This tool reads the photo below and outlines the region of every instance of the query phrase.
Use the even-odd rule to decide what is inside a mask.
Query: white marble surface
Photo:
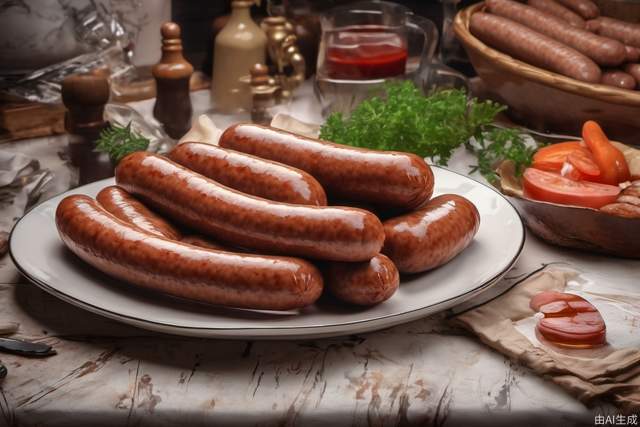
[[[39,361],[1,354],[0,359],[9,368],[9,375],[0,385],[0,426],[67,426],[192,425],[327,426],[485,425],[552,426],[594,425],[594,414],[615,410],[602,404],[589,409],[554,385],[482,345],[476,338],[449,325],[445,313],[379,332],[334,339],[307,341],[214,341],[159,335],[103,319],[55,299],[22,279],[6,256],[0,263],[0,321],[20,321],[20,336],[53,344],[59,355]],[[561,262],[579,270],[586,278],[607,287],[637,290],[640,262],[603,257],[551,247],[528,235],[523,255],[495,292],[546,263]],[[0,147],[38,153],[42,163],[59,172],[66,167],[56,154],[64,144],[63,139],[55,138]],[[313,119],[314,108],[308,97],[294,102],[290,112],[301,120]],[[451,164],[452,169],[466,173],[470,159],[460,151]],[[195,115],[207,109],[208,92],[194,93]],[[212,116],[217,125],[224,126],[235,119]],[[135,105],[147,116],[152,104],[148,102]]]

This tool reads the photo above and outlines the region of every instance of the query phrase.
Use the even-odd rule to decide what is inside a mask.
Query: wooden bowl
[[[640,219],[623,218],[605,213],[594,209],[561,205],[515,197],[509,197],[519,211],[527,226],[535,235],[548,242],[555,245],[622,257],[640,259],[640,241],[637,237],[640,233]]]
[[[582,124],[587,120],[596,120],[611,138],[630,144],[640,144],[640,91],[631,91],[598,84],[590,84],[535,67],[489,47],[473,36],[469,30],[470,16],[484,7],[483,2],[461,10],[456,16],[453,27],[456,34],[466,50],[472,64],[484,83],[489,97],[508,106],[507,114],[516,122],[536,130],[566,134],[580,135]]]

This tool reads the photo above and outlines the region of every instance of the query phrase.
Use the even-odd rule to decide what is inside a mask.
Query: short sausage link
[[[623,89],[633,90],[636,86],[637,83],[635,79],[631,74],[618,70],[609,70],[602,73],[602,84]]]
[[[388,299],[395,293],[399,286],[399,273],[395,265],[387,256],[380,254],[368,261],[357,263],[343,263],[335,262],[326,264],[323,269],[326,288],[340,300],[353,304],[366,306],[375,305]]]
[[[423,207],[414,212],[391,219],[384,222],[386,238],[383,251],[395,264],[401,273],[417,273],[435,268],[449,261],[467,247],[472,241],[480,226],[480,217],[476,207],[468,199],[457,195],[448,194],[436,197],[431,200]]]
[[[639,88],[640,86],[640,64],[636,63],[632,63],[634,64],[626,64],[624,68],[624,71],[630,75],[633,76],[636,81],[638,85]]]

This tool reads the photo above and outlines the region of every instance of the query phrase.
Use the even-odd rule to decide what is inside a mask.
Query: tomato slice
[[[585,175],[591,178],[596,178],[602,175],[598,166],[595,162],[591,153],[586,150],[576,150],[571,152],[567,156],[567,162],[571,164],[583,175]]]
[[[586,121],[583,126],[583,138],[601,172],[601,175],[598,181],[607,184],[615,185],[630,179],[630,174],[627,162],[622,152],[614,146],[611,143],[599,125],[593,121]]]
[[[568,155],[572,152],[578,150],[582,150],[588,153],[588,151],[581,141],[570,141],[555,144],[540,148],[534,155],[532,161],[532,167],[542,170],[559,172],[562,168],[563,164],[566,160]]]
[[[621,190],[620,188],[616,186],[584,181],[576,181],[563,177],[558,174],[540,170],[533,168],[528,168],[524,171],[523,178],[524,195],[531,199],[561,204],[593,208],[598,209],[605,205],[615,202]]]
[[[606,340],[606,326],[604,320],[596,308],[586,300],[577,295],[552,291],[546,291],[538,294],[530,300],[530,307],[544,315],[536,326],[536,331],[546,340],[556,345],[583,348],[593,347],[605,344]]]
[[[582,180],[597,181],[600,175],[600,171],[591,154],[584,144],[578,141],[569,141],[541,148],[534,154],[532,162],[532,167],[541,170],[560,173],[561,175],[573,180]]]

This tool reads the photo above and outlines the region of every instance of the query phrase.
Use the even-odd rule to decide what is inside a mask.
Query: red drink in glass
[[[355,26],[336,30],[328,39],[325,61],[325,70],[330,79],[340,79],[366,80],[393,77],[404,74],[407,60],[407,47],[401,36],[385,27],[379,26]]]

